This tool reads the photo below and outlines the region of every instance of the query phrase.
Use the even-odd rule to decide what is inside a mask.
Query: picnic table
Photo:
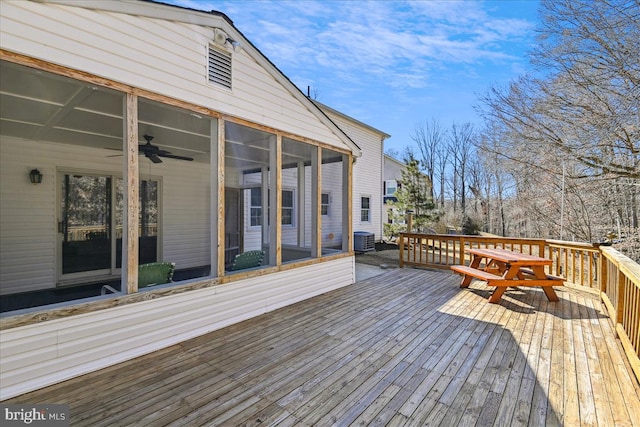
[[[450,267],[453,271],[464,275],[460,287],[467,288],[474,277],[487,282],[487,285],[497,287],[487,301],[497,304],[508,287],[527,286],[533,286],[542,287],[549,301],[555,302],[559,300],[552,286],[562,286],[564,282],[563,278],[550,275],[545,272],[545,266],[553,264],[551,260],[537,256],[520,253],[498,248],[472,248],[464,250],[472,256],[470,266],[460,265],[454,265]]]

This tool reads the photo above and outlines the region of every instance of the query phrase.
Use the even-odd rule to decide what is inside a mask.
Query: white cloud
[[[165,0],[183,6],[207,11],[216,10],[225,13],[239,30],[300,88],[305,92],[308,85],[319,94],[319,100],[354,116],[403,139],[412,125],[401,123],[416,115],[424,117],[446,115],[466,120],[473,115],[472,106],[474,93],[482,92],[487,85],[501,79],[509,79],[524,68],[523,44],[532,38],[535,17],[518,17],[511,4],[525,5],[530,14],[535,4],[530,2],[437,0],[399,1],[329,0],[268,1],[264,0],[202,1],[188,0]]]
[[[437,63],[442,67],[453,67],[457,65],[488,61],[506,61],[518,59],[509,55],[507,45],[514,39],[523,37],[532,30],[532,24],[522,19],[498,18],[487,13],[485,3],[466,1],[421,1],[399,2],[375,1],[231,1],[227,2],[176,0],[179,5],[206,10],[215,9],[227,14],[244,34],[278,66],[296,71],[301,63],[306,67],[314,66],[359,75],[383,76],[400,72],[412,86],[419,86],[429,80],[430,64]]]

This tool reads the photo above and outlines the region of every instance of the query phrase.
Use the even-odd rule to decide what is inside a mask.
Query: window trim
[[[281,221],[281,225],[284,227],[296,227],[296,220],[295,222],[296,215],[296,194],[294,189],[284,188],[281,190],[281,207],[282,212]],[[283,203],[284,202],[284,198],[282,195],[285,191],[291,193],[291,207],[285,207]],[[284,209],[291,209],[291,223],[284,223]]]
[[[398,185],[398,181],[394,179],[390,179],[392,180],[385,180],[384,196],[392,196],[397,192],[399,188]],[[390,193],[389,190],[389,183],[393,182],[391,183],[395,184],[391,187],[394,191]]]
[[[262,218],[262,187],[250,187],[248,190],[250,191],[249,196],[249,222],[248,226],[251,228],[258,228],[262,227],[263,223],[257,224],[253,223],[254,216],[252,214],[252,210],[260,211],[259,218]],[[291,223],[283,223],[284,216],[282,214],[281,225],[285,227],[296,227],[295,217],[296,219],[296,194],[294,189],[287,188],[283,188],[280,193],[291,192],[291,207],[285,207],[282,203],[284,199],[281,195],[280,201],[282,212],[285,209],[291,209]],[[257,191],[260,196],[260,205],[253,205],[252,191]]]
[[[330,192],[322,192],[321,195],[321,199],[320,203],[321,207],[321,216],[324,216],[329,217],[331,212],[330,205],[331,207],[331,196]],[[323,196],[327,195],[327,204],[323,203]],[[326,213],[322,213],[322,208],[326,206]]]
[[[250,187],[249,190],[249,224],[248,224],[250,228],[258,228],[262,227],[262,216],[263,218],[262,209],[262,187]],[[258,191],[260,198],[258,206],[253,204],[253,191]],[[254,210],[259,211],[258,219],[259,217],[259,223],[255,224],[253,222],[254,216],[252,214]]]
[[[369,195],[361,195],[360,200],[360,222],[363,223],[372,223],[371,212],[372,211],[371,206],[371,196]],[[363,207],[363,200],[367,199],[368,205],[367,209]],[[367,220],[363,219],[363,214],[366,212]]]

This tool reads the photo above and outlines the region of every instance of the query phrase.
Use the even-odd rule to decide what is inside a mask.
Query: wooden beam
[[[236,117],[227,115],[223,115],[222,118],[227,121],[242,125],[248,127],[270,133],[279,135],[285,138],[292,139],[296,141],[308,143],[308,144],[324,148],[344,154],[352,154],[351,150],[342,148],[318,141],[313,139],[270,127],[265,125],[260,125],[250,121]]]
[[[271,204],[269,198],[271,194],[269,190],[269,169],[266,165],[261,168],[261,237],[261,248],[262,250],[266,242],[269,242],[269,224],[271,224],[270,215],[271,213],[269,208]],[[267,257],[267,263],[270,264],[270,257]]]
[[[277,210],[276,208],[275,226],[274,228],[276,240],[272,241],[272,247],[274,242],[275,242],[275,265],[281,265],[282,261],[282,183],[282,136],[277,134],[275,144],[275,153],[272,153],[272,163],[275,167],[276,183],[276,202]]]
[[[312,178],[311,189],[312,189],[311,200],[311,213],[312,218],[311,231],[311,256],[314,258],[320,257],[322,245],[321,232],[322,221],[321,216],[321,204],[322,182],[321,164],[322,154],[322,148],[318,146],[312,153],[312,170],[311,174]]]
[[[196,113],[239,124],[282,136],[287,138],[336,151],[343,154],[352,154],[351,150],[331,145],[323,142],[268,126],[260,125],[242,118],[224,114],[212,109],[173,98],[150,91],[128,85],[81,71],[70,68],[2,49],[0,49],[0,59],[29,67],[38,69],[93,84],[131,94],[151,100],[192,111]]]
[[[138,99],[136,95],[127,94],[124,101],[125,105],[124,112],[125,119],[123,124],[124,146],[123,166],[125,179],[123,180],[125,200],[123,223],[123,260],[125,264],[123,269],[122,288],[128,294],[138,292],[138,252],[139,202],[138,126]]]
[[[353,251],[353,245],[352,238],[353,240],[352,201],[352,172],[353,170],[352,155],[343,155],[343,183],[342,187],[344,192],[343,197],[343,222],[342,245],[342,251],[349,252]]]
[[[225,254],[225,190],[224,192],[225,185],[224,130],[224,121],[220,120],[214,120],[211,125],[211,134],[216,136],[211,138],[210,158],[211,168],[210,166],[211,198],[211,211],[210,226],[212,231],[211,240],[211,275],[218,277],[224,274]]]
[[[305,170],[305,160],[298,161],[297,174],[297,188],[298,186],[297,201],[298,206],[297,215],[297,224],[298,246],[304,246],[305,242],[305,231],[306,227],[305,220],[305,199],[306,195],[305,193],[306,189],[305,184],[306,175]]]
[[[0,59],[3,60],[67,77],[94,85],[100,86],[135,95],[141,97],[177,107],[183,108],[200,114],[218,118],[222,117],[221,113],[211,109],[176,99],[150,91],[138,88],[88,73],[27,56],[20,54],[0,49]]]

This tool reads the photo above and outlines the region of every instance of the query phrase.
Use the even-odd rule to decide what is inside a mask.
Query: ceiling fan
[[[144,154],[148,158],[154,163],[162,163],[161,157],[176,159],[180,160],[193,161],[194,159],[190,157],[175,155],[168,151],[164,150],[157,146],[150,143],[155,137],[148,135],[143,135],[144,139],[146,140],[146,144],[139,145],[138,149],[139,153]],[[116,156],[122,156],[120,154]],[[114,157],[113,155],[108,157]]]

